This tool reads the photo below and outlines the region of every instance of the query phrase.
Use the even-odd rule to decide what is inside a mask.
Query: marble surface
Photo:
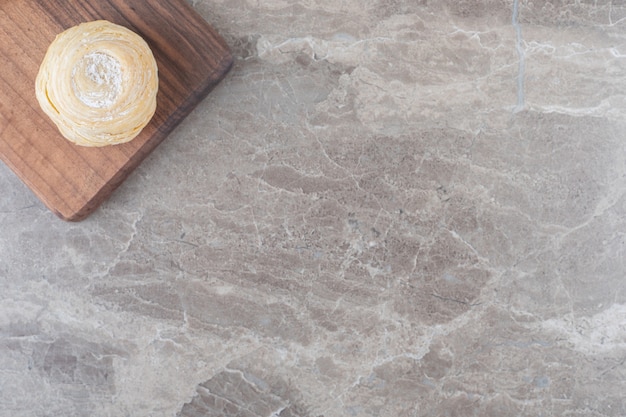
[[[555,416],[626,416],[626,2],[614,0],[189,0],[232,46],[237,61],[228,77],[97,212],[79,224],[57,220],[3,164],[0,168],[0,416],[19,416],[275,416]]]

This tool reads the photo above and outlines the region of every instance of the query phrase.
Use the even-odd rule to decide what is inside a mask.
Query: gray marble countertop
[[[0,416],[7,416],[212,416],[315,417],[356,416],[625,416],[626,407],[626,4],[607,0],[394,0],[246,1],[202,0],[189,2],[229,41],[236,63],[225,80],[89,219],[79,223],[64,223],[47,210],[4,164],[0,166]]]

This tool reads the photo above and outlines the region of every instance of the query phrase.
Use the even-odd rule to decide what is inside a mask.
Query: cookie
[[[42,109],[56,125],[65,138],[78,145],[96,147],[125,143],[136,137],[149,122],[156,111],[158,86],[158,68],[150,47],[141,36],[124,27],[105,20],[99,20],[78,25],[59,34],[49,47],[37,75],[35,88],[37,99]]]

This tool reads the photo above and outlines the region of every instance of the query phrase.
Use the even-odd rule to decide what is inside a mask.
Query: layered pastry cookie
[[[78,145],[96,147],[125,143],[136,137],[152,118],[155,112],[158,87],[158,68],[150,47],[139,35],[126,28],[104,20],[79,24],[59,34],[49,47],[41,65],[36,80],[36,97],[42,109],[57,126],[64,137]]]

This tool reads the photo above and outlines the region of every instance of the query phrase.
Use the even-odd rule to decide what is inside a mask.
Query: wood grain
[[[0,57],[2,61],[0,75],[0,158],[26,183],[48,208],[65,220],[75,221],[83,219],[96,209],[128,176],[155,147],[177,126],[226,74],[232,65],[232,57],[227,45],[214,29],[183,0],[124,0],[88,1],[49,0],[41,1],[12,0],[0,2]],[[35,97],[34,82],[41,62],[49,45],[57,34],[74,25],[97,19],[104,19],[125,26],[141,35],[151,47],[159,67],[159,89],[156,114],[150,123],[137,138],[126,144],[97,148],[87,148],[74,145],[62,137],[54,125],[40,109]]]

